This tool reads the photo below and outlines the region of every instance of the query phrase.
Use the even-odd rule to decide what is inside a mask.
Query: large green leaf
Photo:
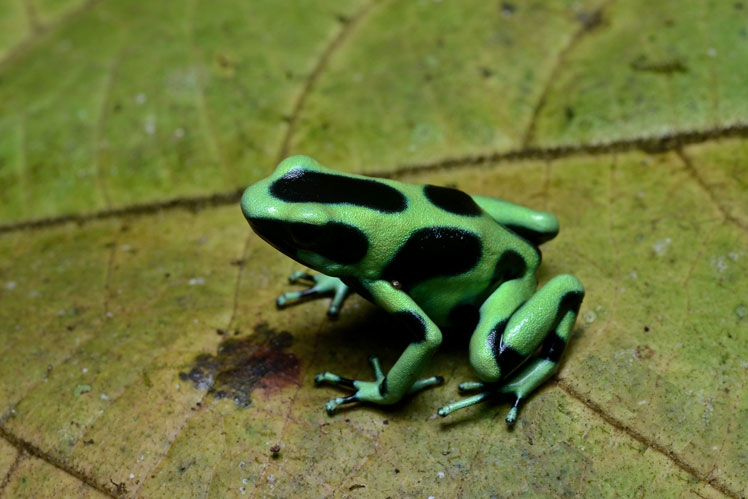
[[[0,3],[0,435],[0,495],[254,496],[405,496],[618,495],[740,497],[748,495],[748,142],[744,139],[748,117],[748,6],[740,2],[436,2],[193,2],[6,0]],[[503,422],[507,404],[485,404],[439,420],[435,408],[458,398],[457,383],[472,378],[464,338],[447,342],[428,369],[448,381],[393,408],[356,407],[329,418],[322,405],[336,390],[312,387],[313,374],[328,369],[361,378],[371,376],[365,359],[376,352],[388,367],[403,348],[394,321],[359,298],[349,299],[338,322],[327,320],[323,301],[276,311],[272,303],[296,265],[249,232],[236,203],[239,189],[268,173],[281,156],[301,151],[342,170],[384,174],[407,181],[457,186],[471,193],[501,197],[558,214],[563,230],[544,250],[541,283],[560,273],[575,273],[588,289],[579,320],[558,375],[525,404],[513,429]]]

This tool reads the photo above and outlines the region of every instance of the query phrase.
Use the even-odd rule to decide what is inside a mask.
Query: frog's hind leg
[[[535,245],[539,245],[553,238],[558,234],[559,226],[557,218],[551,213],[535,210],[500,199],[484,196],[472,196],[473,200],[490,216],[499,223]]]
[[[491,382],[476,382],[462,383],[459,387],[461,391],[479,391],[478,394],[441,408],[438,412],[440,416],[445,416],[456,410],[476,404],[497,393],[512,394],[515,398],[515,402],[506,419],[507,423],[513,423],[516,419],[519,404],[540,385],[556,372],[561,355],[570,337],[584,294],[584,288],[577,278],[570,275],[560,275],[551,280],[516,311],[507,323],[498,346],[494,345],[495,358],[501,372],[501,383]],[[537,350],[539,345],[539,353],[523,365],[523,360]]]
[[[303,272],[293,272],[289,278],[289,283],[294,284],[300,281],[305,281],[313,285],[311,287],[302,291],[288,292],[284,293],[276,299],[276,304],[280,309],[299,300],[310,298],[311,299],[326,295],[333,294],[333,299],[328,309],[328,316],[333,318],[337,316],[344,300],[350,293],[350,288],[338,278],[320,274],[313,275]]]

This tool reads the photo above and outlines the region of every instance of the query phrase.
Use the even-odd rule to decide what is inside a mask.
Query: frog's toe
[[[508,413],[507,416],[505,420],[507,424],[514,424],[514,421],[515,423],[518,412],[518,407],[521,400],[520,398],[517,398],[514,405],[513,406]]]
[[[472,382],[464,382],[459,384],[458,387],[459,392],[463,393],[477,391],[485,389],[486,384],[482,382],[470,381]]]
[[[439,408],[437,412],[439,416],[444,417],[456,411],[482,402],[488,398],[491,394],[491,392],[481,392],[477,394]]]
[[[276,304],[277,308],[281,309],[285,307],[288,303],[297,299],[299,299],[295,296],[299,293],[291,292],[287,292],[289,293],[284,293],[276,298]]]
[[[336,374],[327,371],[322,373],[317,374],[314,378],[315,384],[320,385],[326,383],[341,386],[348,388],[354,389],[356,388],[354,380],[336,375]]]
[[[325,405],[326,411],[328,415],[333,415],[339,406],[346,404],[352,403],[358,401],[358,396],[355,394],[345,397],[334,398],[328,401]]]
[[[407,393],[411,394],[415,393],[429,387],[442,385],[444,382],[444,378],[441,376],[432,376],[432,377],[421,379],[415,382],[411,387]]]
[[[326,295],[333,295],[332,302],[328,309],[328,316],[335,319],[338,315],[343,302],[349,293],[349,288],[340,279],[322,274],[316,275],[312,275],[305,272],[298,271],[291,274],[288,279],[290,284],[306,284],[310,286],[308,289],[283,293],[276,300],[276,304],[279,309],[306,299],[314,299]]]
[[[286,292],[279,296],[276,300],[276,304],[278,308],[282,308],[305,297],[310,296],[317,294],[318,293],[311,288],[306,290],[298,292]]]
[[[289,283],[293,284],[301,280],[305,281],[311,284],[315,283],[316,281],[313,275],[302,271],[295,271],[290,275],[288,279]]]
[[[517,390],[512,386],[497,386],[493,384],[474,381],[461,383],[457,386],[461,393],[479,391],[474,395],[452,403],[439,408],[437,412],[439,416],[444,417],[458,410],[474,405],[478,404],[490,398],[503,395],[514,395],[515,401],[506,418],[507,424],[513,424],[516,420],[520,403],[524,400],[521,392]]]
[[[335,303],[332,303],[329,307],[327,313],[328,317],[332,319],[337,319],[339,315],[339,307],[338,305],[337,307]]]

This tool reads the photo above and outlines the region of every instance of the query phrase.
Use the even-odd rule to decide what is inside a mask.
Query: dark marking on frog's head
[[[427,227],[414,232],[398,250],[382,272],[381,278],[389,281],[398,280],[405,291],[409,290],[416,284],[432,278],[454,276],[470,271],[480,260],[483,253],[482,243],[477,235],[469,231],[451,227]]]
[[[451,188],[431,185],[424,185],[424,194],[429,201],[437,207],[451,213],[459,215],[475,217],[482,214],[482,210],[475,202],[471,196],[459,190]]]
[[[248,337],[232,337],[221,342],[216,354],[200,354],[194,359],[192,368],[188,371],[179,373],[179,378],[184,381],[191,381],[197,389],[206,390],[217,399],[230,398],[238,408],[245,408],[251,405],[251,392],[258,388],[268,391],[276,390],[290,384],[298,384],[300,379],[300,366],[298,358],[292,353],[283,352],[292,344],[292,335],[286,331],[278,332],[271,328],[265,323],[260,323],[255,328],[255,334]]]
[[[344,264],[355,264],[364,258],[368,252],[369,242],[365,234],[357,228],[343,223],[335,222],[328,222],[318,225],[314,223],[302,222],[293,222],[269,218],[249,218],[249,224],[260,237],[280,251],[293,258],[299,260],[297,250],[305,250],[319,255],[335,263]]]
[[[398,213],[404,211],[407,206],[407,201],[405,196],[395,188],[377,180],[337,174],[320,172],[301,167],[293,168],[276,180],[270,186],[270,194],[283,202],[294,203],[347,204],[364,207],[384,213]]]

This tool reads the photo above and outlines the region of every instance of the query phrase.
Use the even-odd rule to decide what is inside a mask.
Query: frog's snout
[[[248,221],[252,217],[252,194],[253,186],[248,186],[244,191],[241,198],[240,205],[243,214]]]
[[[248,220],[254,218],[272,216],[273,212],[272,203],[266,198],[265,194],[266,190],[264,185],[265,181],[260,181],[247,187],[242,195],[240,203],[242,212]]]

